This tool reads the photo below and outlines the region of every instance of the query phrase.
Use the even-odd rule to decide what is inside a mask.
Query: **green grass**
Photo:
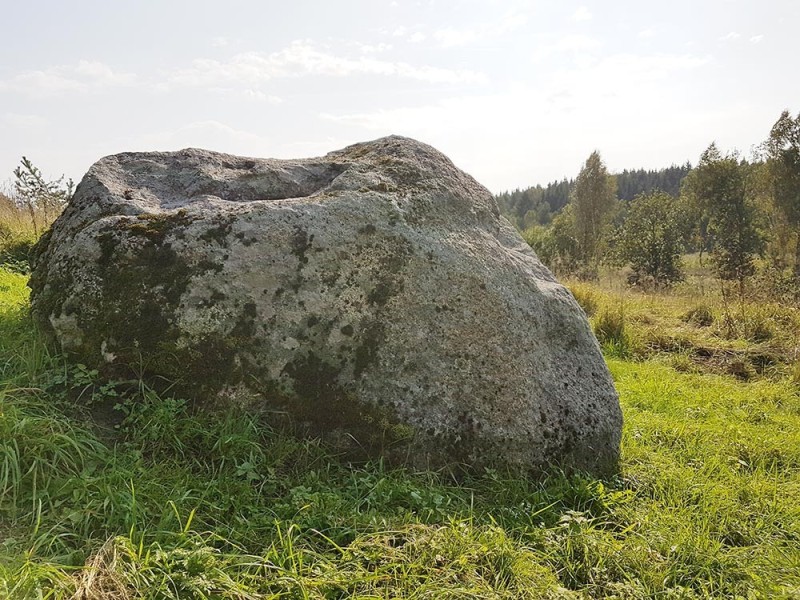
[[[373,598],[784,598],[800,596],[800,387],[779,369],[746,380],[701,369],[680,368],[675,351],[640,352],[647,326],[674,337],[682,330],[695,346],[750,349],[761,342],[718,336],[682,318],[694,300],[625,298],[625,332],[631,345],[628,358],[608,358],[625,413],[621,475],[608,481],[554,472],[538,480],[490,470],[456,482],[448,474],[391,469],[380,462],[350,465],[315,441],[302,441],[240,412],[198,413],[189,401],[157,394],[140,382],[103,383],[93,372],[48,353],[28,321],[25,277],[0,271],[0,598],[160,599]],[[598,288],[592,295],[598,317],[617,297]],[[108,418],[115,403],[121,420]]]

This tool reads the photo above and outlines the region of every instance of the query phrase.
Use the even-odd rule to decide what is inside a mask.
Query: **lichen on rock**
[[[150,375],[171,378],[200,401],[225,401],[231,390],[247,389],[254,399],[250,409],[282,414],[335,443],[345,440],[389,458],[421,466],[505,464],[535,469],[554,463],[599,472],[613,470],[619,455],[621,413],[613,384],[582,310],[499,213],[491,194],[432,147],[394,135],[306,160],[252,159],[193,149],[170,153],[126,153],[104,158],[90,168],[67,209],[40,243],[31,282],[33,316],[67,355],[107,371],[136,363]]]

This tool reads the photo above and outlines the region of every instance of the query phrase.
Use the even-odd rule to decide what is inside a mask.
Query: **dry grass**
[[[729,295],[710,271],[710,263],[706,261],[701,265],[697,256],[688,256],[687,261],[687,280],[671,289],[647,291],[627,286],[623,272],[605,271],[595,285],[577,281],[566,281],[581,305],[590,303],[593,328],[606,353],[612,356],[631,357],[641,360],[649,359],[664,362],[683,372],[704,372],[732,375],[742,380],[763,377],[775,379],[791,374],[796,370],[800,353],[800,306],[773,299],[751,285],[744,298]]]
[[[87,562],[84,568],[77,572],[76,578],[77,580],[75,592],[70,600],[130,600],[132,595],[127,585],[119,574],[118,563],[118,549],[113,537],[107,540],[101,547]]]

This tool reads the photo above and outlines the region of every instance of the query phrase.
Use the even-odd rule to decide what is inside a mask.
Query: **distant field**
[[[0,598],[162,599],[363,598],[800,598],[800,372],[797,367],[798,314],[793,308],[764,302],[724,303],[714,290],[691,283],[666,295],[632,293],[611,280],[570,286],[592,317],[620,394],[625,416],[621,475],[608,481],[554,473],[538,480],[490,470],[458,483],[445,474],[389,469],[379,462],[348,466],[318,443],[299,441],[239,413],[197,414],[186,400],[158,395],[140,382],[107,383],[89,369],[69,365],[45,349],[27,317],[26,276],[0,269]],[[118,402],[125,418],[116,429],[98,429],[88,416]]]

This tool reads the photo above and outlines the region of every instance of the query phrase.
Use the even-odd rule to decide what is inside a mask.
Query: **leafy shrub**
[[[779,267],[770,261],[765,266],[757,272],[753,279],[753,289],[758,290],[760,295],[765,295],[775,301],[784,303],[784,304],[800,302],[800,280],[792,268],[786,267]]]
[[[631,285],[636,285],[649,289],[661,286],[668,286],[683,279],[681,260],[685,227],[682,208],[674,198],[663,192],[655,192],[640,195],[630,202],[627,217],[616,235],[616,251],[623,263],[630,263],[633,271],[627,282]]]
[[[578,244],[575,234],[571,208],[568,204],[563,210],[556,215],[549,227],[533,226],[522,232],[522,236],[535,252],[543,263],[553,272],[560,275],[570,275],[577,274],[583,265],[579,259]]]

